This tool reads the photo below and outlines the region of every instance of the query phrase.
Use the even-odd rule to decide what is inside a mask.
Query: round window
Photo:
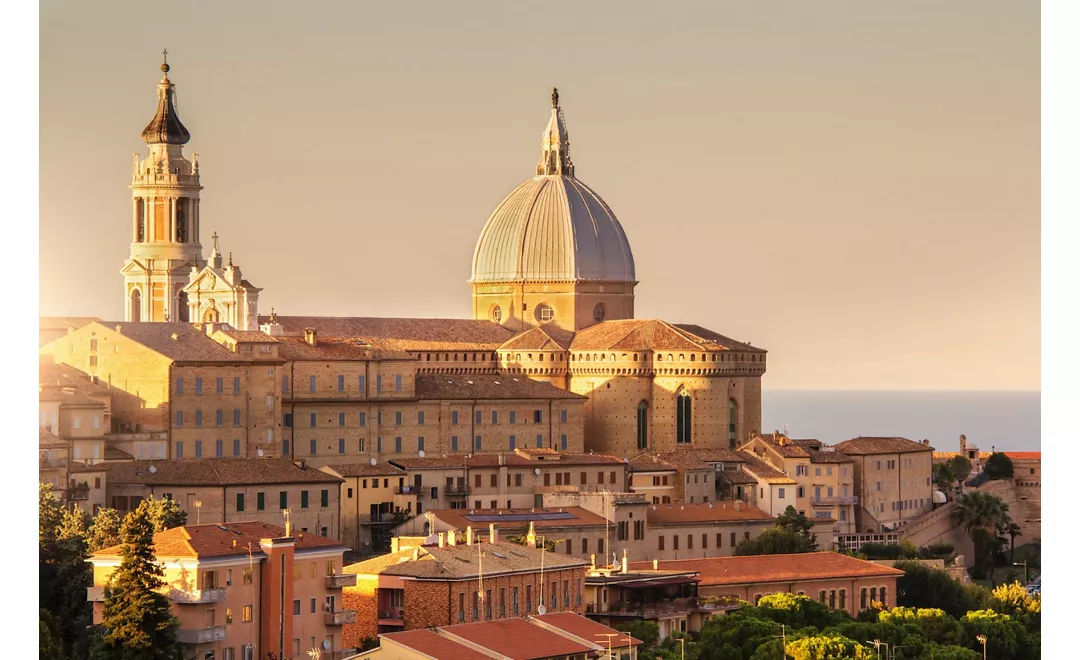
[[[594,308],[594,321],[600,322],[604,320],[605,316],[605,307],[603,303],[598,303]]]
[[[542,303],[535,308],[535,318],[542,323],[550,322],[554,317],[554,310],[547,304]]]
[[[493,321],[497,323],[501,323],[502,315],[501,307],[497,305],[492,309],[491,316]]]

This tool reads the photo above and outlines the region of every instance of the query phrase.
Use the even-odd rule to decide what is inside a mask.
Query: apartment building
[[[407,471],[390,463],[353,463],[349,464],[330,464],[319,469],[324,472],[341,480],[338,497],[341,504],[341,538],[363,556],[389,550],[392,527],[421,511],[417,488],[409,483]]]
[[[154,535],[155,553],[164,570],[165,592],[180,623],[179,638],[187,656],[207,660],[255,660],[271,653],[284,660],[303,660],[314,647],[331,660],[342,658],[342,627],[355,621],[356,612],[343,609],[342,589],[355,582],[354,576],[341,574],[345,548],[340,542],[315,534],[295,531],[288,524],[283,527],[256,522],[239,522],[224,524],[186,525]],[[109,578],[120,564],[121,545],[101,550],[90,558],[94,570],[93,587],[88,589],[88,599],[93,603],[94,623],[101,623]]]
[[[844,453],[853,459],[855,495],[860,499],[855,518],[859,533],[872,533],[894,530],[933,509],[933,489],[932,480],[933,450],[928,441],[919,442],[897,437],[858,437],[835,444],[834,451]]]
[[[346,642],[352,645],[388,632],[429,628],[460,623],[512,619],[543,609],[548,612],[583,612],[583,595],[586,561],[537,548],[537,536],[531,535],[524,546],[504,540],[496,524],[484,528],[485,538],[470,526],[463,535],[453,531],[434,535],[437,540],[414,546],[397,545],[393,553],[347,566],[345,572],[358,576],[356,585],[345,589],[345,605],[360,612],[356,625],[345,626]]]
[[[416,630],[386,634],[380,637],[380,647],[366,656],[383,660],[425,660],[451,658],[458,660],[484,660],[495,657],[516,660],[584,660],[588,658],[637,660],[637,652],[642,642],[630,636],[571,612],[438,627],[430,630]]]
[[[697,598],[736,599],[756,604],[761,597],[776,593],[789,593],[808,596],[854,617],[876,600],[889,608],[896,606],[896,584],[903,571],[832,552],[817,552],[796,554],[714,558],[651,562],[636,562],[629,565],[629,571],[649,570],[692,571],[698,574]]]
[[[298,462],[281,459],[210,459],[161,461],[129,461],[106,464],[106,492],[109,505],[122,513],[136,509],[141,500],[151,496],[172,499],[187,513],[189,523],[224,523],[255,521],[266,524],[276,524],[284,521],[284,511],[290,511],[293,528],[305,532],[339,540],[341,531],[340,478]]]

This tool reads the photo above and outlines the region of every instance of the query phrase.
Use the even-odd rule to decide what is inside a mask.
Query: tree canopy
[[[1013,477],[1014,473],[1014,468],[1011,460],[1008,456],[1001,452],[994,452],[989,457],[983,467],[983,472],[988,480],[994,480],[1009,479]]]
[[[810,532],[814,524],[802,513],[797,512],[790,504],[777,519],[776,527],[762,532],[759,536],[741,541],[733,553],[738,556],[773,554],[787,554],[817,551],[816,536]]]

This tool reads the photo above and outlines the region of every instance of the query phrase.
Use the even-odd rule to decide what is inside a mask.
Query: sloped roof
[[[323,471],[331,470],[338,475],[349,478],[360,477],[391,476],[401,476],[405,474],[404,470],[390,463],[379,463],[373,466],[368,462],[362,463],[340,464],[332,464],[324,466]]]
[[[560,328],[552,324],[548,324],[543,326],[530,328],[506,341],[499,349],[504,350],[567,350],[570,346],[574,333]]]
[[[756,348],[695,325],[672,324],[656,319],[628,319],[605,321],[576,332],[570,350],[676,350],[700,352],[733,350],[764,353],[763,349]]]
[[[99,324],[104,329],[114,330],[125,337],[146,347],[176,362],[225,362],[242,363],[251,361],[237,354],[212,339],[202,331],[187,323],[158,323],[131,322],[118,323],[111,327]]]
[[[378,349],[366,341],[355,338],[317,337],[315,345],[308,344],[303,337],[293,336],[279,337],[279,355],[285,360],[346,361],[382,359],[401,359],[416,360],[412,355],[403,351]]]
[[[486,541],[469,545],[465,544],[464,534],[458,534],[457,545],[425,545],[418,548],[410,548],[348,566],[345,572],[360,574],[377,574],[440,580],[468,579],[479,575],[482,561],[482,572],[485,577],[524,572],[539,572],[542,562],[545,571],[578,567],[583,568],[589,564],[582,559],[564,554],[547,552],[503,540],[493,543]]]
[[[788,458],[808,458],[810,450],[805,448],[797,444],[791,439],[780,433],[769,433],[767,434],[759,434],[758,437],[766,443],[768,447],[783,457]]]
[[[430,629],[417,629],[399,632],[383,633],[379,637],[410,649],[426,657],[438,660],[490,660],[490,656],[481,653],[463,644],[438,634]]]
[[[513,331],[491,321],[466,319],[393,318],[297,316],[285,316],[277,315],[275,320],[282,325],[287,334],[302,334],[305,328],[315,328],[319,337],[357,338],[365,340],[377,348],[406,351],[494,351],[513,335]],[[269,316],[259,316],[259,324],[269,322]]]
[[[92,322],[102,320],[96,317],[39,317],[39,330],[66,330],[70,328],[77,329]]]
[[[671,570],[690,570],[699,572],[699,586],[721,586],[776,582],[795,582],[877,576],[896,577],[903,575],[903,571],[886,567],[867,561],[827,551],[823,552],[773,555],[741,556],[659,561],[660,568]],[[628,566],[633,569],[652,568],[652,562],[633,562]]]
[[[563,631],[588,642],[603,645],[607,638],[603,636],[609,633],[618,633],[618,631],[579,614],[572,612],[558,612],[541,615],[529,615],[530,620],[538,621]],[[627,643],[627,636],[624,632],[618,637],[612,637],[613,646],[625,647]],[[639,646],[644,642],[630,636],[628,645]]]
[[[647,518],[650,525],[665,524],[742,522],[751,521],[771,521],[772,517],[761,509],[747,504],[741,504],[737,509],[734,502],[723,501],[711,503],[693,504],[651,505],[647,511]]]
[[[430,374],[421,374],[416,376],[416,394],[419,399],[560,399],[587,400],[585,396],[555,387],[549,383],[522,377],[488,374],[458,374],[452,375]]]
[[[536,660],[558,656],[589,653],[595,650],[598,644],[586,645],[540,627],[520,618],[512,618],[461,624],[439,628],[440,632],[461,638],[512,660]]]
[[[61,448],[68,447],[70,444],[64,441],[44,426],[39,426],[39,448]]]
[[[676,466],[662,459],[655,453],[647,451],[636,455],[628,460],[632,472],[659,472],[676,471]]]
[[[213,334],[220,333],[229,337],[240,343],[278,343],[278,340],[261,331],[249,330],[240,330],[231,327],[218,330]]]
[[[796,484],[795,480],[787,476],[767,463],[754,456],[750,452],[744,451],[742,453],[746,458],[743,469],[767,483],[774,484]]]
[[[163,531],[154,535],[155,554],[160,561],[175,558],[204,558],[248,555],[248,542],[254,552],[260,553],[260,539],[285,537],[284,527],[258,522],[239,522],[223,524],[188,525]],[[345,550],[344,545],[338,541],[315,534],[304,532],[297,533],[294,528],[295,547],[297,552],[338,548]],[[118,556],[123,546],[117,545],[94,552],[94,557]]]
[[[446,456],[404,457],[389,459],[392,464],[410,470],[424,470],[468,467],[473,468],[496,467],[500,465],[500,455],[503,465],[510,467],[531,468],[548,464],[553,468],[588,465],[620,466],[624,464],[624,459],[612,455],[591,453],[579,454],[563,454],[556,452],[552,454],[544,454],[542,458],[530,458],[528,453],[518,450],[511,453],[459,454]]]
[[[574,527],[605,526],[606,519],[581,507],[563,507],[558,509],[552,508],[522,509],[446,509],[434,510],[430,513],[453,529],[464,530],[471,525],[475,530],[481,528],[486,529],[490,523],[494,523],[502,530],[526,529],[531,521],[536,529]]]
[[[832,447],[837,451],[841,451],[850,455],[892,454],[897,453],[932,452],[933,447],[901,437],[865,437],[861,436],[838,443]]]
[[[839,451],[821,451],[809,450],[810,462],[813,464],[822,464],[851,463],[854,459],[849,455]]]
[[[112,484],[177,485],[243,485],[305,483],[340,483],[341,479],[311,467],[301,468],[288,459],[199,458],[194,459],[153,461],[141,460],[108,464],[108,479]],[[155,471],[149,471],[152,465]]]
[[[702,470],[712,468],[715,463],[744,463],[745,459],[742,453],[734,450],[719,448],[714,449],[704,448],[679,448],[671,451],[658,454],[662,460],[674,465],[680,470]]]

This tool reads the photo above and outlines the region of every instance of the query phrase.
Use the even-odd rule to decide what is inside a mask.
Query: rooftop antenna
[[[480,609],[481,611],[476,614],[481,615],[484,607],[484,592],[483,585],[482,562],[483,553],[482,544],[478,538],[477,546],[478,550],[478,601],[480,605]]]
[[[543,603],[544,599],[544,583],[543,579],[544,565],[544,560],[546,549],[546,535],[539,537],[542,539],[541,544],[540,584],[538,590],[538,614],[543,615],[546,613],[546,608]]]

